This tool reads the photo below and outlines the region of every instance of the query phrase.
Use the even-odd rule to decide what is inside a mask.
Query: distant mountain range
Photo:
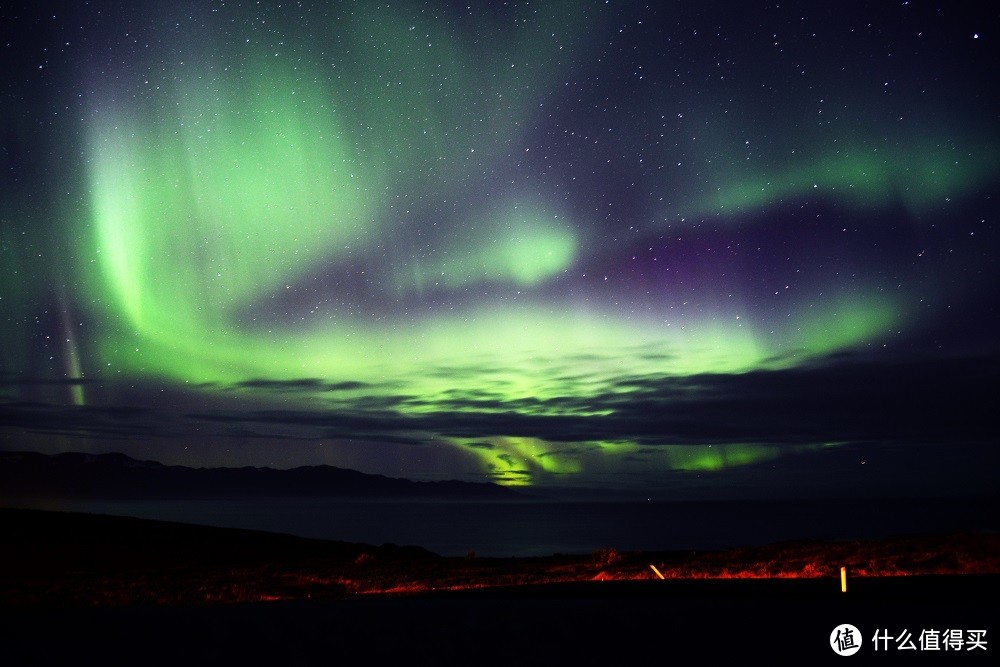
[[[519,498],[518,493],[495,484],[456,481],[422,482],[362,473],[358,471],[323,465],[281,470],[269,468],[195,468],[165,465],[152,461],[140,461],[122,454],[98,454],[68,453],[49,455],[32,452],[0,452],[0,499],[27,498],[125,498],[138,499],[187,498],[213,498],[233,496],[276,497],[404,498],[425,499],[499,500]]]

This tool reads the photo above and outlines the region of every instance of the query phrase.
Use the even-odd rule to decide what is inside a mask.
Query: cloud
[[[469,447],[486,450],[492,450],[496,449],[496,445],[488,442],[472,442],[470,443],[466,443],[465,447]]]
[[[127,406],[71,406],[38,402],[9,402],[0,404],[0,434],[6,437],[6,433],[15,429],[38,433],[44,433],[76,437],[126,438],[130,439],[182,435],[184,430],[176,430],[169,427],[169,420],[165,420],[153,410]]]
[[[625,377],[618,380],[612,392],[596,396],[562,396],[506,400],[485,392],[452,392],[443,400],[377,393],[381,388],[363,383],[326,383],[313,379],[284,381],[257,379],[238,384],[242,394],[252,394],[257,405],[271,406],[266,395],[284,391],[323,395],[332,386],[351,391],[365,387],[372,392],[359,396],[337,396],[319,407],[249,409],[240,396],[213,393],[208,401],[188,400],[196,408],[178,412],[176,406],[140,407],[118,404],[76,407],[42,402],[0,402],[1,428],[84,436],[119,437],[182,437],[189,434],[298,440],[332,438],[418,445],[454,438],[472,440],[474,448],[489,449],[488,437],[531,437],[554,443],[628,441],[649,449],[664,445],[741,444],[796,445],[831,442],[954,443],[984,442],[993,438],[995,422],[987,391],[1000,371],[996,355],[967,358],[945,358],[929,361],[881,360],[842,356],[804,367],[731,374]]]
[[[234,389],[256,389],[280,392],[334,392],[357,391],[368,389],[374,386],[369,383],[357,381],[348,381],[333,383],[329,383],[317,378],[307,378],[287,380],[275,380],[258,378],[239,382],[230,386]]]

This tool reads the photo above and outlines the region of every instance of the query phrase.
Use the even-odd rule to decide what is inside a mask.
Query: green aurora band
[[[363,15],[344,33],[353,46],[341,83],[322,83],[318,54],[305,53],[292,67],[260,50],[233,67],[195,67],[152,105],[107,100],[90,124],[87,142],[92,232],[75,257],[85,280],[76,301],[92,304],[108,335],[90,343],[85,369],[90,376],[135,378],[222,387],[257,378],[280,380],[319,378],[332,383],[375,379],[389,393],[420,397],[397,408],[404,414],[445,413],[454,394],[488,394],[501,404],[527,399],[573,397],[575,406],[615,390],[615,379],[655,374],[736,373],[796,364],[878,341],[906,324],[911,315],[904,303],[873,290],[830,288],[821,301],[795,306],[781,330],[735,308],[681,317],[669,327],[655,314],[627,317],[595,305],[522,301],[384,317],[345,308],[291,329],[248,321],[245,313],[321,269],[364,260],[384,262],[386,238],[396,238],[406,196],[448,182],[462,183],[471,161],[492,160],[524,130],[518,120],[537,108],[555,77],[554,54],[537,46],[543,34],[580,31],[576,21],[556,21],[565,7],[538,21],[541,26],[499,41],[489,58],[475,58],[471,46],[433,26]],[[577,267],[580,255],[593,241],[584,220],[515,187],[487,215],[471,213],[458,230],[428,238],[418,253],[391,263],[391,284],[380,287],[401,301],[430,289],[461,291],[496,284],[528,289],[542,287]],[[877,208],[901,199],[916,210],[977,187],[997,165],[981,158],[956,166],[950,152],[916,150],[887,162],[861,147],[848,156],[804,155],[796,168],[734,178],[690,206],[692,212],[739,212],[822,190],[854,205]],[[585,458],[595,466],[640,448],[636,443],[557,443],[500,434],[476,441],[427,434],[463,451],[503,484],[528,484],[541,475],[575,475]],[[782,454],[775,445],[664,446],[658,460],[665,469],[706,471],[767,460]],[[468,109],[439,96],[442,70],[457,94],[480,102]],[[524,406],[523,414],[581,414],[580,409]],[[530,70],[511,79],[512,64]]]
[[[834,155],[821,155],[799,165],[763,175],[756,173],[731,174],[713,196],[707,196],[685,213],[685,217],[712,212],[733,214],[766,207],[778,202],[816,196],[833,197],[844,203],[861,208],[880,208],[902,205],[918,220],[927,212],[936,209],[950,198],[974,191],[992,180],[1000,167],[1000,154],[990,137],[979,137],[962,146],[921,146],[917,143],[892,151],[882,151],[863,144],[837,151]]]

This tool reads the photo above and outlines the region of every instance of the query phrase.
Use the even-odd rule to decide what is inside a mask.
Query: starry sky
[[[175,464],[288,467],[323,463],[412,479],[454,478],[550,489],[585,487],[677,497],[982,493],[996,488],[996,432],[986,390],[997,378],[999,121],[997,10],[965,3],[892,2],[778,3],[766,2],[358,2],[13,2],[0,12],[0,449],[113,452]]]

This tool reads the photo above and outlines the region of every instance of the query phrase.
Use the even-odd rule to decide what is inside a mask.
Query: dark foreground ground
[[[730,580],[595,582],[400,596],[380,596],[324,601],[121,608],[0,611],[0,632],[6,664],[276,664],[352,665],[367,664],[661,665],[772,664],[876,664],[996,664],[998,576],[965,576],[947,577],[876,578],[857,581],[846,595],[826,580]],[[922,630],[986,630],[987,650],[929,651],[899,649],[894,638],[886,650],[874,651],[871,640],[876,631],[898,637],[909,631],[915,645]],[[843,622],[856,626],[862,633],[862,651],[849,658],[836,655],[829,646],[831,631]]]
[[[820,664],[851,659],[856,664],[996,664],[1000,550],[997,535],[910,536],[875,542],[800,542],[718,552],[619,553],[614,551],[526,559],[444,558],[418,548],[308,540],[282,535],[99,516],[0,509],[0,665],[57,664],[283,665],[430,664],[578,665],[611,664]],[[860,629],[862,647],[857,655],[841,658],[830,649],[830,633],[846,622]],[[927,635],[959,637],[951,650],[931,650],[919,642],[923,631]],[[850,567],[849,592],[840,592],[839,563]],[[973,636],[983,640],[986,651],[973,646]],[[667,578],[658,579],[649,565],[655,565]],[[873,636],[884,637],[875,652]]]

